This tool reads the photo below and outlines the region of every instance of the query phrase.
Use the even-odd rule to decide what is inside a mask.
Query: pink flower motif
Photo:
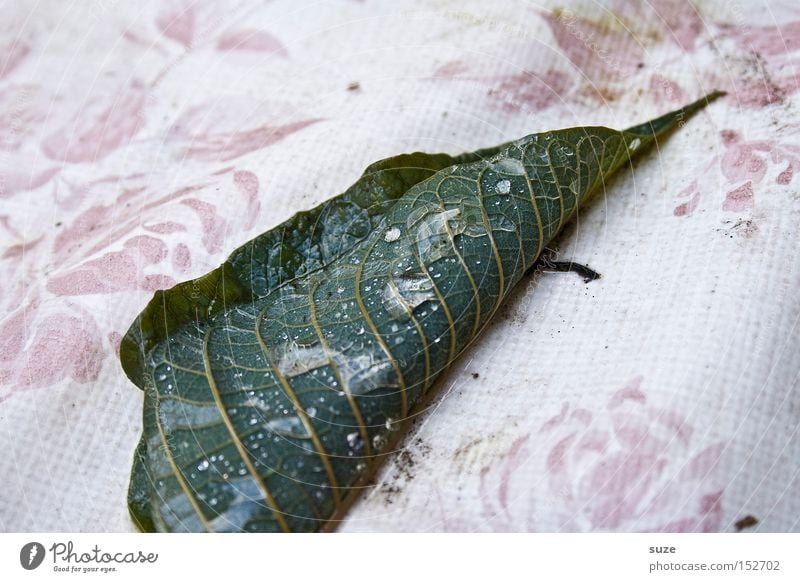
[[[784,101],[800,88],[800,78],[796,73],[799,63],[797,52],[800,47],[798,36],[800,29],[800,21],[791,21],[786,23],[763,26],[722,25],[720,37],[732,39],[739,47],[740,51],[757,64],[757,73],[753,74],[733,75],[729,72],[718,76],[713,85],[728,90],[739,106],[762,108]]]
[[[240,30],[226,31],[219,39],[217,45],[217,49],[221,51],[248,51],[272,53],[282,57],[288,56],[288,52],[282,43],[275,37],[266,31],[255,29],[242,29]]]
[[[653,13],[647,21],[661,24],[664,36],[683,50],[687,52],[693,51],[696,47],[697,38],[701,35],[705,28],[703,19],[695,7],[682,0],[653,0],[649,3],[625,2],[629,6],[635,6],[641,9],[645,6],[652,6]]]
[[[619,80],[634,74],[644,57],[643,47],[636,37],[623,29],[613,29],[585,18],[570,10],[563,10],[559,12],[546,12],[541,15],[549,26],[557,44],[574,66],[593,83],[605,84],[610,80]]]
[[[739,187],[728,192],[722,206],[723,210],[731,212],[740,212],[752,209],[754,205],[754,195],[751,181],[747,181],[746,183]]]
[[[686,94],[678,83],[659,74],[655,74],[651,76],[650,85],[650,89],[656,102],[660,103],[664,102],[668,105],[680,106],[688,101]]]
[[[436,79],[453,79],[469,71],[469,66],[462,61],[458,60],[450,61],[440,66],[434,71],[433,78]]]
[[[674,216],[688,216],[692,214],[699,204],[700,194],[697,181],[695,179],[690,185],[685,188],[678,194],[678,198],[684,200],[688,198],[686,202],[681,202],[674,208],[673,212]]]
[[[166,139],[183,147],[185,157],[203,161],[229,161],[249,153],[268,147],[309,126],[320,121],[320,117],[291,122],[268,122],[255,126],[250,126],[251,118],[258,117],[255,113],[245,117],[234,107],[218,106],[207,110],[203,107],[195,107],[188,110],[172,125]]]
[[[164,36],[182,44],[188,48],[191,46],[194,35],[196,20],[196,15],[194,7],[191,3],[182,8],[174,9],[166,9],[159,14],[156,22],[157,26]]]
[[[183,273],[188,272],[191,267],[191,253],[187,245],[183,243],[179,243],[174,250],[172,258],[172,264],[175,269],[176,270]]]
[[[728,192],[722,206],[723,210],[730,212],[740,212],[751,210],[755,205],[754,187],[763,182],[771,165],[785,166],[775,179],[775,184],[786,185],[792,181],[794,174],[800,167],[800,147],[794,144],[786,144],[775,141],[758,140],[748,142],[743,140],[740,135],[731,130],[723,130],[721,134],[726,150],[720,161],[722,172],[730,184],[737,186]]]
[[[45,220],[21,231],[11,217],[0,214],[0,235],[9,242],[1,253],[7,276],[0,285],[0,401],[19,391],[53,385],[63,381],[85,383],[96,379],[106,358],[116,347],[125,324],[115,321],[116,329],[100,329],[89,306],[112,305],[115,313],[117,298],[138,291],[150,292],[172,286],[177,279],[194,275],[192,267],[204,263],[203,255],[220,252],[233,217],[247,217],[236,224],[239,231],[253,228],[259,212],[259,178],[251,171],[231,167],[205,175],[202,182],[165,192],[155,190],[162,182],[147,174],[101,175],[86,184],[72,185],[63,174],[56,178],[60,193],[56,201],[61,214],[55,224]],[[226,205],[219,207],[217,192],[224,188],[232,194]],[[206,249],[191,245],[200,237]]]
[[[800,50],[800,21],[793,21],[788,23],[763,26],[735,26],[723,27],[729,36],[735,39],[741,48],[749,52],[758,53],[762,55],[781,55],[790,53]]]
[[[740,135],[731,130],[723,130],[721,133],[726,149],[721,161],[722,172],[731,184],[747,180],[757,185],[764,179],[770,164],[785,166],[776,179],[777,184],[785,185],[790,183],[796,171],[800,169],[800,146],[792,143],[783,143],[775,141],[758,140],[754,141],[744,141]]]
[[[233,176],[233,181],[235,186],[247,201],[247,207],[245,211],[245,228],[248,229],[253,227],[257,221],[260,209],[260,201],[258,196],[259,188],[259,181],[257,176],[253,173],[249,171],[236,171]]]
[[[64,126],[47,137],[42,144],[42,149],[47,157],[53,160],[74,163],[94,162],[107,156],[120,147],[127,144],[140,130],[144,125],[145,87],[141,84],[135,81],[131,86],[106,99],[95,99],[82,106]]]
[[[47,282],[47,289],[52,293],[59,296],[70,295],[105,294],[141,288],[148,290],[162,289],[174,285],[176,281],[171,277],[164,275],[151,275],[142,273],[144,267],[159,263],[165,259],[168,252],[166,244],[161,240],[145,235],[129,238],[121,251],[108,252],[99,258],[90,260],[73,269],[54,277]]]
[[[214,204],[193,198],[189,198],[181,202],[196,212],[201,222],[203,229],[202,241],[205,248],[211,253],[217,252],[221,249],[228,226],[227,221],[220,217]]]
[[[496,88],[490,89],[489,95],[495,97],[503,110],[510,112],[525,110],[532,112],[539,111],[562,101],[564,95],[572,82],[566,73],[555,70],[550,70],[541,74],[531,72],[493,77],[485,79]]]
[[[37,189],[49,182],[60,170],[54,167],[38,173],[31,174],[18,172],[13,170],[9,170],[0,174],[0,198],[9,198],[21,192],[32,191]]]
[[[758,183],[763,179],[768,165],[764,155],[771,151],[772,145],[765,141],[743,142],[740,136],[731,130],[724,130],[721,135],[726,146],[726,151],[721,161],[722,172],[731,184],[746,179]]]
[[[720,442],[697,451],[692,444],[692,428],[677,413],[648,406],[639,376],[611,397],[605,410],[594,413],[566,406],[554,424],[544,427],[544,434],[554,443],[547,458],[546,469],[551,492],[560,498],[560,528],[569,531],[716,531],[721,521],[720,499],[724,489],[715,481],[715,470],[724,446]]]
[[[431,80],[456,81],[467,81],[487,86],[487,94],[494,106],[508,112],[526,111],[530,113],[542,110],[561,101],[571,84],[569,76],[564,72],[552,69],[542,73],[527,71],[517,74],[495,75],[468,75],[470,67],[461,61],[455,60],[440,66],[433,73]]]
[[[719,132],[726,151],[720,156],[714,156],[704,167],[709,170],[718,164],[721,172],[730,187],[722,204],[722,211],[739,213],[751,211],[756,205],[757,187],[767,179],[767,175],[777,171],[774,181],[779,185],[789,185],[800,168],[800,147],[795,144],[764,140],[745,141],[739,133],[729,129]],[[676,217],[690,216],[700,204],[701,191],[696,179],[677,195],[678,203],[672,212]],[[739,231],[744,235],[750,236],[756,232],[757,227]]]
[[[704,446],[696,442],[693,429],[678,412],[651,406],[641,386],[642,379],[638,377],[609,398],[604,409],[588,410],[565,403],[558,414],[543,424],[538,432],[524,435],[514,441],[500,463],[484,466],[480,476],[484,516],[496,529],[509,530],[709,532],[719,530],[722,517],[721,501],[724,488],[719,482],[718,465],[725,446],[720,442]],[[549,452],[540,460],[542,469],[529,467],[542,447]],[[513,488],[516,495],[512,509],[509,492]],[[542,475],[541,479],[530,480],[532,475]]]
[[[68,377],[79,384],[96,380],[107,353],[103,347],[100,332],[94,319],[90,314],[74,305],[63,305],[71,310],[44,313],[39,301],[33,301],[18,310],[0,323],[0,401],[9,397],[14,390],[46,387]]]

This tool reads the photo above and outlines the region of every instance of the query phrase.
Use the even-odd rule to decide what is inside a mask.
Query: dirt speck
[[[736,221],[728,220],[722,221],[725,227],[716,229],[718,233],[720,233],[733,239],[735,235],[745,238],[752,238],[758,231],[758,225],[753,219],[740,219]]]
[[[753,527],[759,523],[759,520],[755,517],[751,515],[747,515],[739,520],[734,524],[737,532],[740,532],[747,528]]]
[[[425,458],[431,453],[431,448],[423,439],[418,437],[412,441],[409,445],[398,452],[392,465],[391,473],[386,481],[380,485],[379,490],[383,497],[385,504],[390,505],[394,503],[396,496],[402,492],[405,485],[414,479],[416,475],[416,466],[420,458]]]
[[[485,440],[481,437],[472,440],[464,445],[460,447],[454,452],[453,457],[455,459],[464,456],[475,447],[481,444]]]
[[[395,485],[387,483],[385,483],[380,486],[380,492],[384,498],[384,502],[386,505],[390,505],[394,503],[395,497],[398,494],[403,490]]]
[[[499,308],[498,313],[501,318],[514,324],[521,325],[527,321],[529,315],[524,306],[508,303],[503,303]]]

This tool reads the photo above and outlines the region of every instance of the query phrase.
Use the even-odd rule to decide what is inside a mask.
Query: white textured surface
[[[117,342],[154,289],[205,273],[242,241],[345,188],[370,161],[410,150],[459,152],[562,126],[600,124],[623,128],[681,105],[714,88],[730,93],[619,177],[560,239],[561,256],[587,263],[604,276],[587,286],[575,275],[549,274],[524,281],[484,336],[459,360],[395,458],[349,515],[343,531],[675,530],[730,531],[741,517],[753,514],[767,531],[800,530],[800,442],[798,244],[800,146],[797,107],[800,12],[789,4],[700,2],[698,12],[680,1],[573,3],[568,10],[521,1],[355,2],[98,2],[69,4],[48,0],[36,4],[6,3],[0,37],[0,469],[0,530],[132,531],[125,505],[128,472],[140,425],[141,394],[124,378],[115,355]]]

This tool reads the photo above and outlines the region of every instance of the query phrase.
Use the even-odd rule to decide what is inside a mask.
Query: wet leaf
[[[720,94],[716,93],[685,108],[622,132],[602,127],[580,127],[530,135],[517,141],[462,156],[407,154],[376,162],[344,193],[295,216],[237,249],[219,269],[156,294],[121,341],[120,356],[126,375],[145,392],[142,438],[135,452],[128,504],[135,522],[145,531],[311,531],[330,528],[385,456],[402,425],[439,376],[483,328],[510,291],[581,204],[634,155],[654,144],[655,137],[677,126]]]

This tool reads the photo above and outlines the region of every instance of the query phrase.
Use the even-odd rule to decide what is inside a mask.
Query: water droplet
[[[424,273],[418,273],[408,272],[399,277],[392,277],[384,290],[382,298],[383,306],[393,318],[402,321],[408,320],[412,311],[417,307],[426,302],[436,299],[433,283],[428,275]],[[392,328],[393,333],[398,329]]]
[[[511,181],[505,179],[498,182],[495,187],[496,191],[501,194],[508,194],[511,189]]]
[[[513,232],[517,231],[516,225],[508,217],[501,215],[497,224],[493,225],[493,229],[498,231]]]
[[[525,171],[523,163],[519,160],[511,158],[501,158],[491,165],[493,170],[506,174],[515,175],[524,175]]]
[[[374,436],[372,440],[373,448],[377,451],[382,450],[387,444],[387,440],[385,436],[380,434]]]
[[[428,207],[422,207],[424,217],[417,227],[416,238],[417,247],[421,258],[427,265],[453,253],[449,233],[458,234],[464,231],[464,226],[459,219],[461,212],[459,208],[430,213]],[[455,227],[448,228],[449,221],[458,221]],[[410,214],[408,222],[412,220]]]
[[[307,430],[305,425],[298,416],[287,416],[272,419],[263,425],[266,429],[276,434],[288,437],[305,439],[312,438]]]
[[[291,342],[276,349],[280,355],[277,365],[280,372],[287,377],[294,377],[308,372],[314,369],[322,367],[329,363],[328,357],[323,347],[318,344],[307,346],[300,345],[295,342]]]
[[[392,227],[386,231],[384,238],[385,241],[389,243],[393,242],[399,239],[401,233],[398,227]]]
[[[362,445],[362,440],[359,432],[351,432],[346,435],[346,437],[348,444],[351,448],[356,448]]]
[[[315,407],[311,406],[306,409],[306,411],[307,415],[312,418],[316,417],[317,410]]]
[[[202,460],[197,466],[197,470],[201,472],[206,471],[209,467],[210,465],[208,460]]]
[[[200,405],[173,399],[165,399],[161,401],[159,408],[159,412],[163,425],[171,430],[191,429],[198,425],[214,423],[220,421],[220,411],[213,405]]]

